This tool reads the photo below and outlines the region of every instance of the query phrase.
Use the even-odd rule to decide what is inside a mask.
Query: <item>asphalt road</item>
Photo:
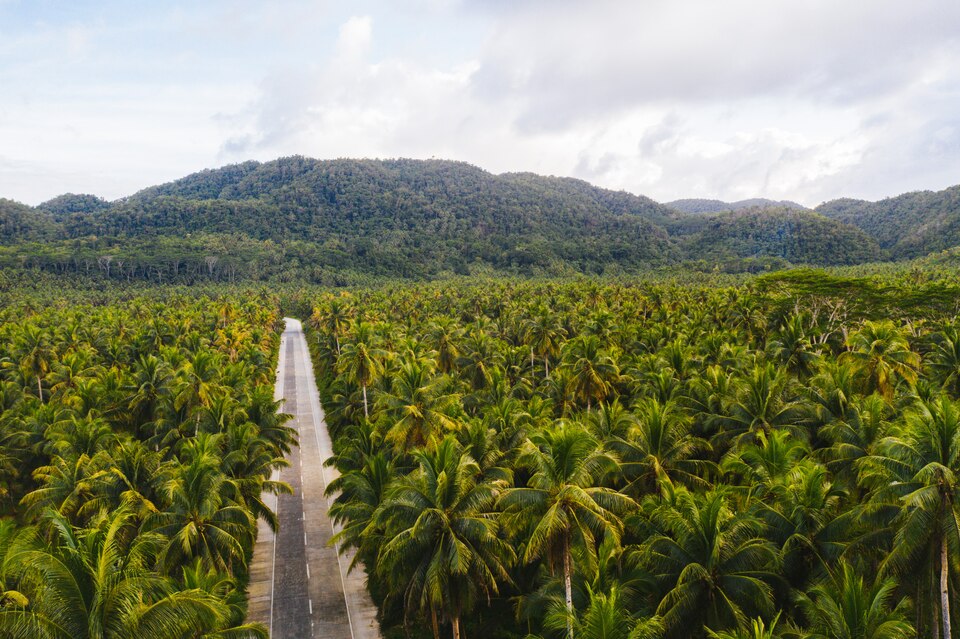
[[[290,424],[298,430],[300,446],[293,449],[287,459],[291,465],[279,472],[279,479],[290,484],[294,490],[293,495],[269,496],[268,502],[278,513],[280,528],[276,537],[262,521],[251,567],[249,618],[268,625],[273,639],[380,639],[375,608],[364,585],[366,577],[361,567],[347,573],[352,556],[339,556],[338,549],[329,543],[336,529],[328,515],[329,502],[324,495],[325,486],[337,475],[335,469],[323,467],[323,462],[333,454],[301,324],[298,320],[287,318],[281,343],[275,397],[284,400],[283,411],[296,417]]]

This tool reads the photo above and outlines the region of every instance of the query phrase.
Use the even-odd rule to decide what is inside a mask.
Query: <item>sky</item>
[[[34,205],[63,192],[93,193],[111,200],[200,170],[253,159],[265,161],[292,154],[320,158],[440,158],[466,161],[495,173],[519,171],[574,177],[666,201],[684,197],[792,199],[810,207],[839,196],[872,199],[960,184],[960,3],[955,0],[382,0],[378,1],[118,0],[0,0],[0,196]]]

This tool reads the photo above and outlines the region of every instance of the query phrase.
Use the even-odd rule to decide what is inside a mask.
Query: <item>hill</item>
[[[106,200],[95,195],[66,193],[38,205],[37,209],[50,213],[56,219],[61,220],[74,214],[91,213],[104,210],[110,207],[110,203]]]
[[[56,226],[51,216],[47,213],[14,201],[0,198],[0,245],[9,245],[23,242],[50,239],[56,236]]]
[[[0,251],[0,266],[25,266],[61,272],[103,273],[106,277],[145,278],[161,281],[190,281],[201,278],[303,280],[334,284],[366,277],[430,278],[446,273],[464,274],[489,269],[521,274],[632,272],[690,262],[697,268],[739,270],[765,259],[764,268],[789,263],[821,265],[857,263],[878,257],[877,244],[856,228],[790,205],[747,208],[732,214],[683,214],[643,196],[599,188],[581,180],[524,173],[493,174],[466,163],[437,160],[317,160],[296,156],[263,163],[251,161],[196,173],[109,203],[95,196],[67,194],[32,208],[8,202],[12,230],[7,247]]]
[[[765,208],[796,209],[801,210],[807,208],[797,203],[788,200],[778,201],[762,198],[754,198],[733,202],[728,202],[712,199],[681,199],[663,204],[668,208],[686,214],[701,214],[718,213],[728,211],[735,211],[750,208]]]
[[[908,259],[960,245],[960,185],[940,191],[924,191],[909,193],[875,202],[851,199],[840,199],[827,202],[817,207],[816,211],[829,218],[858,227],[873,237],[892,259]]]
[[[699,216],[673,227],[672,234],[678,241],[682,253],[693,259],[721,261],[733,258],[779,258],[785,262],[795,264],[850,265],[876,260],[880,257],[879,247],[875,241],[859,229],[808,211],[789,208],[753,208],[729,212],[713,216]]]

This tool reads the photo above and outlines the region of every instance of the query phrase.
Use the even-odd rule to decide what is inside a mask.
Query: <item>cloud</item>
[[[946,48],[955,60],[960,46],[956,24],[960,23],[960,4],[929,0],[912,2],[908,11],[898,0],[839,3],[823,0],[805,2],[726,0],[619,2],[615,0],[598,0],[588,3],[562,2],[550,11],[541,3],[529,3],[518,13],[503,17],[486,44],[480,68],[474,79],[474,90],[490,99],[518,99],[524,104],[516,123],[521,130],[562,128],[582,118],[590,118],[644,105],[670,105],[737,100],[773,95],[796,100],[841,103],[870,101],[914,82],[936,52]]]
[[[117,0],[55,13],[30,3],[3,4],[0,10],[0,151],[8,160],[0,170],[0,194],[37,202],[69,188],[113,197],[208,166],[294,154],[318,157],[438,157],[469,161],[494,172],[525,171],[572,176],[664,200],[686,197],[776,197],[812,204],[841,195],[874,198],[920,188],[944,188],[960,176],[960,30],[960,3],[935,0],[847,2],[609,0],[439,0],[369,1],[360,5],[282,0],[268,7],[250,0],[213,0],[198,7],[133,9]]]

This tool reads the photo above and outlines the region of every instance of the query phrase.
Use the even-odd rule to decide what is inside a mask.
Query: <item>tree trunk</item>
[[[460,622],[459,615],[454,615],[451,621],[452,625],[453,633],[453,639],[461,639]]]
[[[938,575],[934,572],[932,575],[932,583],[925,584],[930,590],[923,588],[923,580],[918,580],[917,597],[915,601],[918,602],[917,628],[918,632],[922,629],[920,614],[922,607],[922,602],[926,599],[929,603],[929,611],[930,631],[932,634],[931,639],[940,639],[940,626],[939,609],[934,597],[927,597],[926,593],[936,591],[937,587]]]
[[[44,403],[42,391],[41,378],[39,374],[37,376],[38,397],[40,400],[42,405]]]
[[[549,359],[548,355],[544,355],[544,363],[545,375],[548,379],[549,377]]]
[[[567,629],[568,639],[573,639],[573,613],[572,590],[572,573],[571,562],[570,535],[569,530],[564,532],[564,546],[563,551],[565,592],[565,596],[567,612]]]
[[[534,350],[532,346],[531,345],[530,352],[530,356],[531,368],[532,372],[534,371],[535,363],[534,354]]]
[[[436,609],[431,606],[431,617],[432,627],[434,639],[440,639],[439,632],[439,628],[437,616]]]
[[[941,540],[940,559],[940,580],[941,610],[943,634],[943,639],[952,639],[951,628],[949,593],[949,569],[948,548],[946,535],[943,535]]]
[[[363,394],[364,412],[365,418],[369,418],[368,408],[367,391],[367,387],[365,384],[362,386],[363,390]]]

